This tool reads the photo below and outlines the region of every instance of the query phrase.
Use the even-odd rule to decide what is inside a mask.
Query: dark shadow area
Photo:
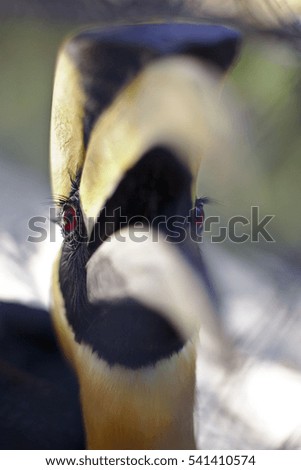
[[[0,408],[0,449],[84,449],[84,438],[78,396],[78,388],[74,375],[63,358],[58,348],[53,331],[49,313],[43,310],[18,304],[0,302],[0,391],[1,395]]]

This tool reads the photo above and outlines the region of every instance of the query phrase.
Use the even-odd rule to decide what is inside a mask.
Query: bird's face
[[[192,421],[195,377],[195,345],[200,323],[200,309],[209,312],[205,278],[195,245],[189,239],[188,218],[200,160],[212,144],[213,130],[215,138],[224,126],[220,111],[215,107],[218,85],[216,73],[197,57],[204,46],[197,47],[203,32],[192,25],[151,25],[80,34],[66,44],[59,58],[54,89],[51,135],[51,161],[53,193],[58,202],[63,236],[62,248],[54,269],[53,288],[53,309],[55,326],[63,348],[75,367],[80,383],[83,411],[89,446],[93,448],[188,448],[193,446],[193,425]],[[216,48],[213,31],[209,26],[208,32]],[[186,39],[183,43],[177,37],[181,30]]]

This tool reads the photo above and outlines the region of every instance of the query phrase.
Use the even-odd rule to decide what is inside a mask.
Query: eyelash
[[[75,176],[70,173],[69,175],[71,184],[71,190],[69,196],[64,196],[60,195],[53,198],[52,203],[57,207],[58,211],[57,216],[52,219],[52,221],[60,226],[64,235],[65,235],[64,230],[64,226],[63,217],[64,211],[68,208],[72,208],[76,214],[77,217],[80,217],[79,198],[78,196],[81,173],[77,172]]]
[[[76,194],[71,194],[70,197],[60,196],[52,200],[56,206],[58,210],[56,217],[52,221],[60,226],[62,234],[65,238],[78,230],[79,226],[80,218],[80,214],[79,203],[78,198]]]

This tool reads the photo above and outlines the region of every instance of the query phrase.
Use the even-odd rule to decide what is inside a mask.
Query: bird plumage
[[[77,214],[77,223],[68,223],[68,232],[63,225],[64,241],[53,275],[53,318],[63,349],[73,364],[79,380],[88,448],[194,448],[193,412],[194,408],[196,347],[201,316],[209,318],[210,305],[205,286],[205,274],[195,261],[198,254],[194,243],[186,239],[189,231],[185,224],[177,243],[171,238],[171,218],[188,218],[200,160],[208,148],[218,112],[212,111],[212,101],[218,93],[220,74],[232,63],[240,37],[236,32],[217,26],[178,24],[152,24],[117,28],[80,33],[66,43],[59,58],[54,88],[51,134],[52,190],[64,200],[60,216]],[[146,239],[142,244],[134,240],[133,218],[146,229]],[[109,218],[112,228],[106,233]]]

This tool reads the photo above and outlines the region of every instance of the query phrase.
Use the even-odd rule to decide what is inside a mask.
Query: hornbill
[[[213,101],[218,102],[220,78],[235,59],[240,39],[237,32],[221,25],[171,24],[145,24],[83,31],[66,41],[59,55],[54,86],[51,127],[51,168],[53,195],[58,207],[58,218],[64,238],[53,272],[52,302],[53,320],[62,349],[72,364],[78,377],[87,446],[92,449],[195,449],[193,422],[196,347],[199,329],[210,317],[209,283],[196,243],[189,238],[189,217],[201,157],[219,136],[213,129],[223,128],[225,123]],[[184,219],[181,230],[176,230]]]

